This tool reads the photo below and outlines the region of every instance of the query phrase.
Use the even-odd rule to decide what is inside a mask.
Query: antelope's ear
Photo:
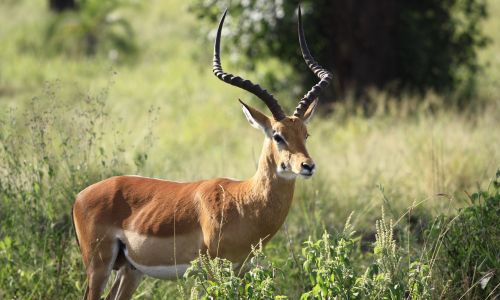
[[[267,116],[261,112],[243,102],[243,101],[239,100],[242,105],[242,109],[244,114],[251,126],[258,129],[262,130],[267,136],[271,136],[272,126],[271,127],[271,122]]]
[[[302,119],[305,124],[309,123],[313,116],[316,110],[319,98],[316,98],[310,105],[304,114],[304,115],[302,118]]]

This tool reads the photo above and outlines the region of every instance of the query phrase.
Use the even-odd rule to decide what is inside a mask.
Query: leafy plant
[[[447,283],[446,289],[441,288],[442,292],[450,298],[483,299],[499,294],[500,278],[500,229],[498,225],[500,220],[500,170],[498,170],[494,179],[486,190],[473,193],[470,197],[471,205],[459,210],[456,217],[440,215],[429,234],[431,240],[437,240],[439,235],[443,236],[442,245],[437,244],[439,252],[436,258],[436,264],[439,276],[443,277],[443,281]]]
[[[311,290],[303,294],[301,299],[331,299],[336,298],[349,299],[360,295],[360,290],[359,281],[356,277],[351,260],[351,255],[355,246],[355,242],[352,237],[354,233],[352,230],[349,217],[343,232],[337,236],[332,236],[325,232],[320,240],[316,241],[308,240],[302,250],[303,257],[305,258],[304,265],[304,271],[309,279]]]
[[[309,282],[301,296],[302,300],[313,299],[429,299],[432,291],[430,283],[430,265],[420,260],[411,262],[407,267],[401,266],[402,257],[393,238],[393,229],[392,221],[387,222],[383,213],[382,219],[377,222],[377,232],[374,250],[374,260],[363,273],[357,261],[353,260],[356,254],[359,238],[354,237],[354,231],[350,223],[350,216],[340,234],[332,235],[325,231],[322,237],[315,241],[310,238],[304,245],[302,249],[303,273]],[[275,283],[275,267],[268,263],[260,247],[254,253],[251,263],[250,271],[241,277],[235,276],[233,264],[226,260],[217,258],[211,259],[202,255],[192,265],[184,277],[193,279],[190,298],[215,299],[263,299],[284,298],[280,294]]]
[[[219,258],[211,259],[205,255],[200,255],[198,259],[194,261],[183,277],[194,279],[190,295],[190,299],[272,299],[279,298],[283,299],[287,297],[277,295],[277,290],[274,279],[276,270],[271,263],[268,262],[262,251],[262,246],[260,243],[259,247],[253,249],[251,258],[248,266],[242,266],[249,269],[245,274],[241,276],[235,274],[235,266],[228,260]]]
[[[431,290],[430,283],[430,267],[421,261],[411,262],[407,269],[401,266],[402,255],[398,251],[393,235],[394,230],[392,221],[387,222],[382,210],[382,219],[376,222],[377,233],[374,249],[374,260],[369,266],[364,273],[360,273],[351,260],[352,254],[356,245],[349,219],[346,223],[344,230],[340,235],[332,237],[325,232],[321,240],[314,242],[308,241],[303,249],[303,253],[305,258],[304,269],[310,279],[311,290],[302,295],[301,299],[402,299],[406,298],[415,299],[429,299]]]

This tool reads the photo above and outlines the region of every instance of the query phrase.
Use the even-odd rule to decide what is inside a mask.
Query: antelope
[[[221,33],[227,10],[222,15],[215,40],[213,62],[213,72],[220,80],[250,92],[263,101],[272,113],[271,118],[240,100],[243,112],[250,125],[264,132],[264,142],[255,176],[243,181],[220,178],[183,183],[136,176],[115,176],[91,185],[79,193],[74,204],[72,214],[77,239],[86,269],[87,285],[84,298],[96,300],[100,298],[112,270],[117,270],[117,276],[106,299],[130,299],[144,275],[173,280],[182,275],[201,252],[213,257],[225,258],[239,265],[251,254],[252,246],[263,240],[265,244],[278,230],[284,222],[290,208],[294,192],[296,177],[310,178],[315,172],[315,165],[306,148],[307,126],[317,106],[319,94],[329,83],[334,76],[318,64],[309,52],[304,35],[299,6],[298,15],[298,31],[300,48],[306,64],[320,80],[299,102],[292,116],[286,116],[279,104],[272,94],[250,81],[223,71],[220,56]]]

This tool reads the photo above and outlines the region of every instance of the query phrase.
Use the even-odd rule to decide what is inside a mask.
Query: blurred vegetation
[[[130,23],[120,15],[120,10],[133,5],[136,1],[126,0],[109,0],[105,1],[95,0],[81,0],[76,2],[73,9],[66,9],[62,12],[54,16],[48,25],[45,40],[50,50],[58,54],[62,53],[73,56],[105,54],[112,60],[123,60],[123,56],[127,57],[137,53],[137,48],[134,31]]]
[[[115,11],[133,28],[137,53],[133,63],[122,63],[109,55],[109,37],[104,35],[94,55],[87,55],[80,43],[75,55],[54,49],[45,42],[47,30],[62,15],[50,11],[46,0],[14,1],[0,1],[0,176],[0,299],[80,299],[83,293],[85,274],[71,225],[70,214],[75,194],[91,183],[116,174],[132,174],[186,181],[222,176],[246,179],[253,174],[261,147],[262,134],[248,125],[237,102],[240,98],[265,111],[261,102],[245,92],[220,82],[211,72],[213,26],[204,25],[188,9],[192,2],[152,0],[139,6],[118,5],[108,11],[112,16]],[[293,205],[285,225],[252,263],[249,275],[234,277],[225,262],[207,261],[214,268],[222,266],[224,281],[204,282],[203,269],[186,281],[176,283],[146,278],[135,295],[135,299],[168,299],[184,295],[205,295],[202,289],[210,284],[215,292],[228,288],[227,284],[253,283],[245,290],[235,288],[234,292],[283,295],[295,299],[311,291],[321,293],[324,286],[342,287],[352,283],[331,280],[331,275],[352,271],[354,278],[368,278],[366,283],[385,291],[394,283],[401,284],[397,292],[414,290],[417,296],[431,292],[433,298],[466,299],[494,298],[498,293],[498,231],[498,213],[495,192],[489,187],[490,177],[500,166],[499,126],[500,36],[500,1],[488,2],[490,16],[480,29],[493,42],[476,53],[483,70],[476,74],[478,94],[469,110],[460,111],[449,105],[457,97],[429,92],[424,97],[401,95],[393,97],[389,91],[367,89],[373,104],[373,111],[368,117],[357,104],[355,91],[347,91],[343,103],[336,104],[333,112],[316,116],[309,126],[308,149],[318,166],[318,173],[310,181],[298,181]],[[304,92],[297,84],[302,80],[292,66],[274,57],[259,61],[230,45],[232,38],[225,38],[223,59],[227,69],[259,82],[274,78],[284,86],[274,91],[289,113],[297,103],[296,96]],[[322,48],[315,43],[325,39],[316,36],[310,3],[304,3],[307,14],[304,19],[313,54]],[[376,231],[382,205],[385,211],[384,220],[395,220],[389,231],[378,225],[386,238]],[[358,233],[348,238],[342,236],[344,223],[353,210],[351,222]],[[83,10],[63,12],[68,21],[79,20]],[[237,52],[255,69],[246,68],[241,59],[233,59]],[[229,18],[225,32],[237,29]],[[295,19],[290,14],[291,31],[295,37]],[[90,14],[95,24],[103,14]],[[301,62],[302,74],[313,77]],[[64,38],[62,42],[74,46],[74,40]],[[215,10],[209,14],[218,17],[221,11]],[[464,191],[478,191],[469,197]],[[384,270],[370,266],[387,265]]]
[[[49,7],[52,11],[57,12],[61,12],[67,10],[72,10],[77,9],[77,4],[75,0],[49,0],[48,3],[49,3]]]
[[[403,1],[393,0],[375,1],[365,0],[299,1],[303,7],[303,16],[306,35],[311,50],[316,59],[327,68],[335,71],[337,81],[325,97],[325,101],[342,100],[346,92],[354,89],[356,98],[364,102],[369,98],[365,91],[370,87],[387,90],[397,96],[403,93],[417,93],[423,96],[429,89],[443,95],[453,92],[461,96],[459,104],[463,107],[463,101],[471,101],[476,87],[476,76],[479,69],[477,52],[487,44],[487,39],[480,29],[481,23],[487,16],[486,0],[447,0]],[[213,28],[225,7],[230,8],[227,29],[226,48],[239,54],[239,58],[247,68],[252,68],[257,61],[274,57],[292,66],[294,71],[300,75],[304,92],[311,86],[313,78],[307,70],[299,51],[296,25],[298,1],[260,1],[256,0],[242,1],[214,1],[198,0],[190,8],[201,19],[207,19],[208,28]]]

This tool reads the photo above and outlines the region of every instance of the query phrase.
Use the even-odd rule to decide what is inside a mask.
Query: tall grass
[[[500,235],[496,224],[500,215],[500,169],[487,188],[470,196],[472,203],[469,207],[459,210],[457,215],[441,215],[427,226],[423,244],[409,242],[409,231],[404,234],[405,238],[397,238],[395,222],[386,219],[383,207],[380,221],[376,221],[375,239],[368,252],[359,247],[361,238],[354,231],[349,216],[342,231],[331,234],[325,231],[320,238],[305,241],[295,262],[281,265],[271,262],[262,251],[262,247],[253,250],[253,258],[242,267],[237,268],[229,261],[217,258],[211,259],[201,254],[184,276],[186,280],[180,286],[180,296],[191,299],[288,299],[316,299],[496,299],[500,294],[500,278],[498,274],[500,256],[496,250],[500,245]],[[240,277],[235,270],[247,269],[247,273]],[[281,280],[298,273],[300,278],[293,277],[292,281]]]
[[[484,171],[494,167],[488,164],[490,151],[494,151],[496,144],[487,142],[491,139],[489,113],[485,112],[480,119],[442,112],[439,116],[422,114],[416,119],[390,116],[366,118],[359,116],[344,120],[339,119],[336,126],[320,116],[311,132],[322,144],[313,146],[312,152],[331,147],[329,154],[316,153],[316,159],[323,168],[313,180],[300,182],[291,212],[284,227],[266,248],[264,254],[277,270],[265,269],[262,274],[274,274],[272,291],[295,298],[302,294],[322,296],[311,292],[318,282],[309,278],[310,267],[304,267],[305,252],[315,252],[331,239],[320,236],[326,230],[336,238],[344,220],[355,210],[352,222],[360,234],[350,240],[351,250],[342,255],[353,264],[349,267],[364,280],[363,289],[371,290],[370,284],[380,288],[401,279],[405,286],[397,293],[410,293],[413,286],[430,276],[426,269],[433,260],[423,253],[426,242],[431,250],[444,239],[438,235],[431,240],[426,238],[425,228],[447,228],[446,218],[435,225],[432,216],[444,212],[452,215],[455,207],[464,206],[469,197],[459,189],[473,191],[478,179],[484,178],[474,167]],[[0,251],[3,260],[0,269],[1,297],[6,298],[78,298],[84,285],[84,272],[70,222],[70,208],[77,193],[89,184],[113,175],[132,173],[148,175],[162,174],[161,155],[153,155],[156,145],[155,124],[162,113],[153,108],[144,110],[150,114],[143,136],[134,136],[135,144],[127,144],[128,135],[122,129],[123,120],[115,120],[109,113],[109,90],[114,88],[113,84],[93,95],[82,94],[81,104],[75,107],[60,101],[61,82],[46,85],[42,94],[28,103],[29,111],[10,110],[1,117],[0,196]],[[427,156],[419,157],[423,150],[414,146],[431,121],[439,126],[441,135],[453,136],[457,127],[462,129],[460,137],[479,140],[483,147],[469,153],[469,144],[456,143],[452,154],[461,153],[472,161],[470,168],[445,164],[431,152]],[[217,148],[224,156],[199,152],[202,146],[208,146],[217,135],[216,131],[208,134],[207,140],[186,150],[178,165],[196,164],[214,155],[213,164],[223,166],[227,157],[235,156],[227,145]],[[178,295],[176,284],[146,279],[137,295],[158,299]],[[402,273],[394,277],[366,277],[358,270],[369,267],[373,240],[378,264]],[[413,175],[388,177],[381,170],[397,170],[397,166],[405,170],[429,168],[429,174],[422,176],[431,183],[413,183]],[[379,206],[384,206],[389,217],[398,221],[395,227],[380,222],[377,230],[373,225],[379,217]],[[491,270],[472,265],[471,273],[481,272],[470,278],[469,288],[478,288],[477,276],[487,276]],[[199,168],[176,170],[171,166],[173,177],[198,177]],[[391,165],[399,159],[391,147],[408,152],[407,164]],[[444,175],[433,168],[445,170],[454,181],[432,185]],[[232,159],[253,168],[252,163],[244,159],[244,149]],[[235,129],[230,129],[229,144],[241,142]],[[172,149],[178,144],[168,143],[163,146],[173,158],[180,154]],[[437,291],[436,280],[422,288],[428,293]],[[445,269],[435,267],[442,275],[456,267],[452,260]],[[499,218],[494,212],[484,228],[494,230],[491,223]],[[446,282],[447,291],[464,291]],[[401,246],[396,253],[391,243],[395,239]],[[336,271],[329,264],[319,273]],[[480,249],[489,255],[494,255],[487,246]],[[342,131],[350,136],[334,140]],[[304,250],[302,244],[309,236],[310,241]],[[367,156],[376,155],[378,161],[370,160]],[[402,127],[392,127],[392,122],[397,122]],[[346,289],[345,282],[336,289]],[[331,259],[342,259],[325,253]],[[335,255],[340,254],[334,243]],[[374,143],[383,148],[370,147]],[[385,167],[379,165],[382,160]]]
[[[0,119],[0,200],[0,212],[2,267],[0,271],[0,296],[5,299],[26,298],[46,299],[65,298],[76,298],[83,285],[83,272],[73,272],[82,269],[72,230],[71,217],[71,207],[77,193],[87,186],[101,179],[137,169],[142,163],[132,165],[125,162],[124,154],[126,147],[123,143],[114,141],[121,133],[107,120],[106,103],[108,89],[104,89],[95,95],[86,95],[78,108],[60,104],[58,96],[58,83],[46,85],[44,94],[31,100],[28,104],[29,109],[21,114],[11,111]],[[136,150],[129,149],[139,155],[148,148]]]

